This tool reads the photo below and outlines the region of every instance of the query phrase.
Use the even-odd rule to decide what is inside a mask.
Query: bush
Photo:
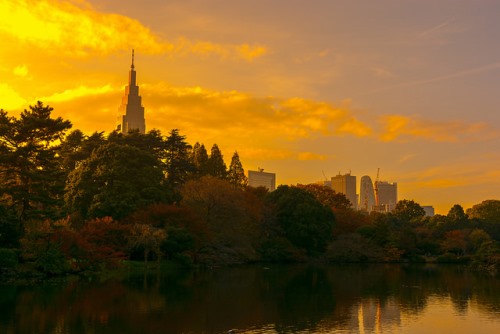
[[[0,248],[0,268],[14,268],[18,263],[18,256],[16,250],[12,249],[10,249]]]
[[[437,257],[436,262],[441,263],[449,263],[464,264],[469,262],[470,261],[470,257],[466,256],[458,256],[454,254],[450,253],[446,253],[442,255]]]
[[[43,272],[50,275],[60,275],[70,270],[70,266],[63,253],[60,249],[58,245],[51,245],[36,261],[37,267]]]

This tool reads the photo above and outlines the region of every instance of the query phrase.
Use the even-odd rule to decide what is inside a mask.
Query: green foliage
[[[420,221],[425,215],[425,210],[417,203],[412,200],[400,200],[396,205],[395,210],[394,208],[393,214],[401,220],[405,222]]]
[[[450,220],[449,221],[455,224],[462,224],[467,222],[468,218],[468,216],[466,215],[461,205],[455,204],[449,211],[446,217]]]
[[[0,247],[15,248],[19,247],[19,239],[21,236],[21,232],[20,225],[19,221],[15,215],[12,210],[0,204]]]
[[[347,233],[340,236],[329,245],[326,254],[326,258],[331,262],[379,262],[383,260],[384,256],[382,248],[376,245],[368,239],[357,233]],[[366,228],[365,231],[369,231]]]
[[[49,244],[47,248],[40,254],[35,263],[39,269],[43,272],[47,274],[54,275],[60,275],[69,271],[70,269],[70,265],[63,253],[60,249],[58,244]]]
[[[17,251],[13,249],[0,248],[0,268],[14,268],[18,263],[18,258]]]
[[[301,256],[299,252],[295,246],[286,238],[282,237],[271,237],[273,238],[264,239],[261,243],[259,247],[259,252],[261,256],[261,260],[265,262],[290,262],[297,261]]]
[[[497,241],[500,241],[500,200],[486,200],[479,204],[475,205],[471,208],[467,210],[468,217],[475,220],[478,222],[480,228],[484,229],[491,237]]]
[[[297,187],[306,191],[315,197],[315,199],[325,206],[329,206],[333,209],[340,210],[351,210],[351,203],[344,194],[335,192],[331,187],[324,186],[319,184],[308,184],[306,185],[298,184]]]
[[[51,117],[52,108],[39,101],[37,104],[22,112],[19,118],[9,117],[6,112],[0,109],[0,188],[1,200],[8,206],[13,208],[22,223],[29,219],[35,219],[54,218],[61,214],[62,201],[64,185],[64,172],[60,167],[61,159],[58,153],[58,146],[55,145],[58,140],[62,140],[66,131],[71,127],[71,123],[60,118],[55,119]]]
[[[177,129],[173,129],[170,133],[165,142],[166,162],[166,170],[167,180],[172,187],[177,187],[186,182],[190,175],[194,174],[195,170],[190,154],[191,147],[185,140],[185,136],[180,135]]]
[[[149,153],[128,145],[119,145],[111,143],[100,147],[93,152],[90,158],[84,161],[81,167],[70,173],[66,187],[66,193],[65,198],[68,209],[72,212],[78,212],[84,217],[100,217],[111,216],[117,219],[127,216],[139,208],[155,203],[169,201],[171,196],[169,189],[164,183],[163,173],[160,167],[160,162]]]
[[[193,235],[188,231],[184,229],[173,226],[166,227],[166,232],[167,238],[163,242],[161,246],[162,252],[169,258],[174,258],[179,255],[185,252],[194,248],[195,242]]]
[[[334,216],[330,208],[324,206],[314,198],[311,194],[304,190],[297,187],[279,186],[276,190],[267,196],[267,200],[274,208],[277,221],[279,225],[283,230],[286,236],[294,246],[304,249],[310,255],[324,252],[328,243],[331,239],[334,220]]]

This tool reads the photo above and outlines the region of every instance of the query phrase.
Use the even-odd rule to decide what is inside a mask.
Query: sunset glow
[[[246,170],[260,167],[276,174],[278,184],[312,183],[337,174],[351,172],[359,178],[368,174],[374,179],[380,167],[380,179],[398,183],[398,199],[411,199],[423,205],[434,205],[437,213],[446,214],[455,203],[467,208],[488,199],[500,199],[500,46],[498,42],[500,3],[488,0],[468,1],[447,0],[394,2],[389,0],[356,2],[331,0],[297,1],[208,1],[194,0],[170,1],[68,0],[0,0],[0,108],[14,115],[39,100],[54,107],[54,115],[70,120],[74,128],[89,133],[113,130],[131,62],[131,50],[135,48],[135,67],[145,112],[147,130],[158,129],[165,135],[176,127],[189,143],[219,144],[227,162],[236,150]]]

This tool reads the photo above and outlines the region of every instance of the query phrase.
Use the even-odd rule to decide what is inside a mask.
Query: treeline
[[[126,135],[114,132],[105,137],[101,131],[88,136],[77,130],[70,131],[71,122],[51,116],[52,108],[39,102],[15,118],[0,110],[0,268],[18,268],[52,274],[93,270],[119,266],[124,259],[153,260],[168,259],[186,265],[222,265],[264,261],[295,262],[313,259],[327,262],[470,261],[481,267],[494,268],[499,261],[500,217],[500,201],[492,200],[476,205],[465,213],[462,207],[455,205],[446,216],[425,217],[425,212],[418,204],[407,200],[400,201],[393,213],[364,213],[351,210],[349,200],[329,188],[314,184],[279,187],[270,193],[264,188],[250,188],[238,155],[235,151],[228,168],[219,147],[214,143],[209,154],[203,144],[190,145],[176,128],[165,137],[156,129],[144,135],[134,131]]]

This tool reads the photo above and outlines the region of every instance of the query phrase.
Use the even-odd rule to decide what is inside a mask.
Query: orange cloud
[[[205,55],[214,54],[225,58],[230,57],[249,61],[266,53],[266,48],[262,46],[251,46],[247,44],[235,45],[224,45],[206,41],[198,42],[192,42],[185,38],[180,38],[176,44],[162,40],[138,21],[122,15],[97,12],[89,3],[82,1],[73,3],[50,0],[21,0],[19,1],[1,1],[0,6],[0,36],[38,47],[49,53],[77,57],[84,57],[88,55],[97,53],[105,55],[120,50],[129,50],[133,47],[140,49],[142,53],[161,54],[184,54],[189,53]]]
[[[0,83],[0,109],[9,110],[17,109],[26,106],[27,101],[22,97],[10,86],[6,84]]]
[[[328,155],[320,154],[309,152],[302,152],[298,154],[297,159],[303,161],[325,161],[329,159],[331,157]]]
[[[420,138],[437,142],[464,142],[477,141],[499,137],[500,133],[496,130],[490,128],[486,123],[467,123],[460,121],[431,121],[399,115],[388,115],[381,118],[381,121],[384,127],[382,134],[380,135],[380,139],[385,142],[394,141],[407,141]]]

